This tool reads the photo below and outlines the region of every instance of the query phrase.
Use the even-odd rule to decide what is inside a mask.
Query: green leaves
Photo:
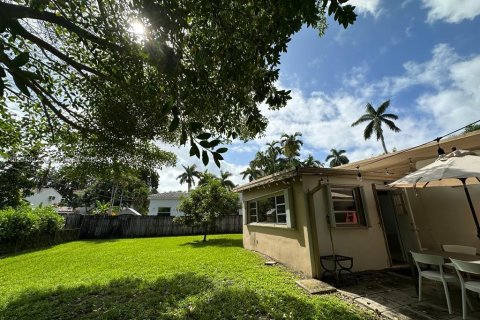
[[[18,73],[12,72],[12,76],[15,84],[20,91],[24,94],[28,96],[30,96],[30,93],[28,89],[26,80],[20,75]]]
[[[195,157],[200,158],[200,151],[198,147],[195,143],[196,142],[192,142],[191,145],[190,152],[190,156],[197,156]]]
[[[203,133],[197,136],[198,139],[202,140],[206,140],[210,138],[211,136],[211,134],[209,133],[205,133],[207,132]]]
[[[209,161],[209,154],[210,152],[216,165],[220,168],[221,164],[220,161],[223,160],[223,156],[220,154],[227,152],[229,148],[222,147],[215,150],[213,149],[218,146],[222,141],[221,139],[214,139],[209,141],[208,139],[212,137],[212,133],[204,132],[196,136],[196,138],[201,140],[197,143],[197,139],[191,138],[190,141],[191,146],[190,151],[190,156],[195,156],[201,159],[204,165],[208,165]],[[200,155],[200,149],[198,145],[203,149],[201,153],[201,158]]]
[[[11,64],[13,67],[20,68],[20,67],[25,65],[29,60],[29,52],[22,52],[12,60]]]
[[[202,161],[205,166],[207,166],[209,162],[209,159],[207,151],[203,150],[202,153]]]
[[[177,115],[176,118],[175,116],[169,126],[169,132],[173,132],[179,127],[180,121],[180,119]]]
[[[353,24],[356,20],[357,15],[354,13],[355,6],[349,5],[341,5],[344,3],[348,2],[348,0],[331,0],[328,9],[328,15],[330,16],[334,13],[334,20],[339,22],[338,23],[346,28],[351,24]],[[322,6],[326,9],[329,0],[323,0]]]

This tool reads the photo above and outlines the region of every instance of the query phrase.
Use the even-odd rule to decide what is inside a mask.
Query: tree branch
[[[100,72],[90,67],[78,62],[66,55],[61,52],[53,46],[41,39],[27,31],[18,21],[12,19],[12,22],[16,24],[16,30],[19,35],[53,54],[74,68],[83,75],[83,71],[87,71],[91,73],[100,76],[104,76]]]
[[[76,34],[80,37],[96,43],[101,46],[105,46],[119,51],[123,51],[122,47],[116,44],[110,42],[95,35],[89,31],[84,29],[67,19],[63,17],[47,11],[39,11],[29,7],[0,2],[0,17],[2,20],[11,19],[22,19],[27,18],[45,21],[58,25]]]

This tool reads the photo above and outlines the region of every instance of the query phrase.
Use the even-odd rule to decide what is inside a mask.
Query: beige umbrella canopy
[[[477,235],[480,239],[480,227],[471,199],[467,186],[473,184],[480,184],[480,156],[471,151],[461,150],[456,150],[446,155],[442,155],[434,162],[388,185],[393,187],[410,188],[438,187],[445,186],[463,186],[477,229]]]

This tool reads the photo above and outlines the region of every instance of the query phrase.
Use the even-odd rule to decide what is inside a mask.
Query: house
[[[132,208],[128,208],[128,207],[123,209],[117,214],[120,215],[126,215],[141,216],[141,214],[134,209]]]
[[[183,215],[183,212],[177,210],[178,205],[180,204],[180,200],[182,196],[186,196],[189,194],[186,192],[177,191],[179,192],[169,192],[153,194],[148,197],[149,203],[148,215],[169,216],[179,216]]]
[[[74,208],[66,206],[58,206],[60,207],[56,207],[56,211],[60,214],[62,215],[75,214]]]
[[[439,249],[442,243],[472,245],[480,249],[473,222],[463,191],[450,188],[428,188],[415,191],[389,188],[388,184],[418,168],[434,161],[437,157],[437,143],[431,143],[422,146],[372,158],[335,168],[297,168],[258,179],[233,189],[243,195],[242,209],[244,218],[243,243],[245,248],[263,253],[288,266],[309,276],[320,277],[323,271],[320,261],[321,256],[339,254],[353,257],[353,271],[379,270],[408,263],[408,251],[422,248]],[[460,149],[480,150],[480,131],[441,141],[441,147],[448,151],[454,146]],[[480,186],[470,186],[472,196],[480,213]]]
[[[62,198],[61,194],[56,190],[53,188],[42,188],[39,190],[35,190],[33,195],[26,197],[25,200],[29,202],[32,206],[36,207],[41,205],[46,206],[56,206],[61,202]]]

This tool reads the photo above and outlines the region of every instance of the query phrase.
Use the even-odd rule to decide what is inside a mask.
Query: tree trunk
[[[381,140],[383,148],[385,152],[385,154],[389,154],[388,153],[384,140],[383,133],[381,136]]]
[[[203,242],[206,242],[207,234],[207,225],[208,224],[204,223],[204,235]]]

